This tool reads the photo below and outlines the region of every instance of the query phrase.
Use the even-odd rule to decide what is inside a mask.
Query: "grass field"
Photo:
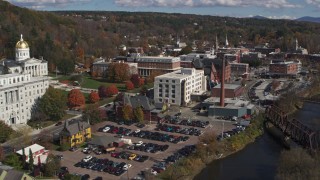
[[[113,84],[117,87],[120,92],[126,92],[125,85],[124,83],[115,83],[109,82],[104,79],[93,79],[89,76],[83,76],[82,82],[80,83],[82,88],[98,89],[99,86],[103,85],[107,87]],[[59,75],[56,79],[60,81],[69,80],[71,76],[65,76]],[[138,93],[140,90],[140,88],[136,88],[127,92],[134,93]],[[153,83],[149,84],[147,86],[148,89],[153,87]],[[49,76],[54,77],[55,77],[55,74],[52,74]],[[88,96],[86,95],[85,95],[86,97]]]

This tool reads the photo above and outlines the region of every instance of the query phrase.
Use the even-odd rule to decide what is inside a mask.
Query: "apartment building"
[[[154,97],[155,103],[167,103],[175,105],[184,106],[191,102],[191,94],[196,93],[194,94],[204,93],[207,89],[206,84],[206,78],[204,75],[204,70],[197,70],[193,68],[184,68],[180,70],[158,76],[155,78],[154,89]]]

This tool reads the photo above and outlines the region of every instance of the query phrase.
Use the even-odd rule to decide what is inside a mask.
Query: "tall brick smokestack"
[[[225,97],[225,86],[224,88],[225,82],[225,59],[223,56],[222,62],[221,77],[221,81],[220,96],[220,106],[222,107],[226,106],[224,105]]]

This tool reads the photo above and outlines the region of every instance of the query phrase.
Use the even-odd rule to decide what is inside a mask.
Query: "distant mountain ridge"
[[[306,16],[302,17],[294,20],[298,21],[302,21],[311,22],[320,23],[320,17],[315,17]]]

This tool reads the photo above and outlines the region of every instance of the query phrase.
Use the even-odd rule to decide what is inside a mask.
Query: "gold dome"
[[[23,40],[22,36],[21,34],[21,38],[20,41],[17,42],[16,47],[18,49],[22,49],[29,48],[29,46],[27,42]]]

